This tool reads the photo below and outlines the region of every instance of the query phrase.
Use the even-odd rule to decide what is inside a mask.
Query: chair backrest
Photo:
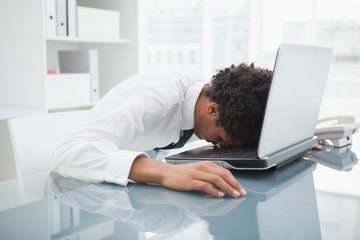
[[[74,130],[79,126],[88,111],[84,110],[82,111],[72,111],[34,115],[16,118],[8,120],[8,124],[11,142],[14,154],[17,177],[25,176],[51,170],[51,158],[54,151],[59,144]]]

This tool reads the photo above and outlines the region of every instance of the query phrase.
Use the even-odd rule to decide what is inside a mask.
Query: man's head
[[[272,71],[266,69],[254,67],[254,64],[247,65],[242,63],[238,66],[232,66],[219,71],[213,76],[210,84],[205,86],[199,98],[195,111],[195,134],[199,137],[216,144],[227,145],[256,146],[259,139],[269,90],[272,77]]]

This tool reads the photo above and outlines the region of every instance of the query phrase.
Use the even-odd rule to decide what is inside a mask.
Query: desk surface
[[[46,173],[0,183],[0,239],[142,239],[307,239],[342,239],[360,239],[360,189],[357,185],[360,181],[360,170],[355,153],[349,148],[338,149],[330,148],[320,152],[314,152],[307,155],[308,160],[300,159],[276,171],[243,171],[233,172],[239,181],[247,190],[248,194],[245,198],[235,199],[227,197],[219,199],[210,197],[198,192],[181,192],[169,190],[156,185],[138,184],[131,184],[126,187],[110,184],[92,184],[62,177],[55,173]]]
[[[13,107],[9,106],[0,105],[0,120],[5,120],[13,118],[20,117],[28,115],[40,114],[43,113],[43,112],[39,110],[35,110],[26,108]]]

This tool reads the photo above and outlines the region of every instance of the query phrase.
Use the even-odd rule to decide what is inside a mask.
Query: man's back
[[[136,156],[143,154],[147,151],[159,147],[163,147],[179,140],[181,130],[194,128],[194,108],[198,97],[203,87],[207,83],[197,74],[184,74],[172,72],[162,72],[137,75],[122,82],[113,88],[107,95],[102,98],[90,112],[86,121],[83,126],[71,135],[69,139],[60,146],[54,155],[55,166],[58,172],[64,175],[70,175],[79,174],[87,179],[96,181],[105,180],[92,173],[94,171],[112,172],[106,168],[113,165],[117,169],[128,169]],[[88,168],[95,161],[97,166]]]

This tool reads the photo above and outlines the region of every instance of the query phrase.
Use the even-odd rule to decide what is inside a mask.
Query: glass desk
[[[62,177],[54,172],[46,173],[0,183],[0,240],[13,239],[124,239],[128,240],[135,239],[252,239],[330,239],[360,239],[360,189],[357,185],[360,181],[360,169],[357,163],[357,157],[350,147],[339,149],[329,147],[320,152],[310,152],[305,157],[274,171],[242,171],[234,172],[240,183],[249,191],[246,197],[238,199],[227,197],[218,199],[207,196],[199,192],[179,192],[148,184],[130,184],[126,187],[110,184],[93,184]]]

